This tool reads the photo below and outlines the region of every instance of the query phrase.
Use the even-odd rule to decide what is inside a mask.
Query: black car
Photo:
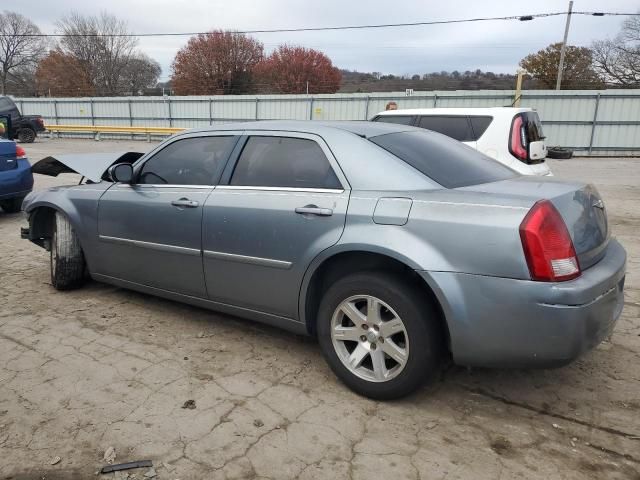
[[[9,128],[9,132],[8,138],[12,139],[16,139],[21,142],[27,143],[31,143],[35,140],[37,133],[45,130],[44,121],[40,115],[22,115],[14,102],[9,97],[3,96],[0,99],[0,117],[4,117],[8,119]]]

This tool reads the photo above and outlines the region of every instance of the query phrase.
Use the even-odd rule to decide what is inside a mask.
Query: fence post
[[[259,99],[260,98],[256,97],[255,102],[255,112],[254,116],[255,120],[259,120]]]
[[[365,119],[363,120],[368,120],[369,114],[370,101],[370,97],[368,94],[366,98],[365,113]]]
[[[90,99],[90,109],[91,125],[93,126],[95,125],[94,108],[94,101],[92,97]]]
[[[597,119],[599,107],[600,99],[600,93],[597,93],[596,97],[596,101],[594,109],[594,114],[592,122],[592,126],[590,135],[590,139],[588,153],[590,156],[592,152],[595,131],[597,123]]]
[[[128,99],[128,106],[129,122],[130,126],[133,126],[133,122],[132,105],[132,100],[130,99]],[[134,138],[134,136],[132,133],[131,135],[131,140],[135,139]]]
[[[130,99],[129,98],[127,103],[128,105],[129,123],[130,126],[133,126],[133,122],[132,107],[132,100]]]
[[[436,108],[437,106],[437,94],[438,93],[434,92],[433,103],[433,108]]]
[[[171,104],[171,100],[170,96],[167,96],[168,113],[169,121],[169,126],[171,127],[173,126],[172,109]]]
[[[213,125],[213,102],[212,98],[209,98],[209,121],[210,126]]]
[[[314,98],[312,97],[310,97],[309,120],[313,120],[313,114],[314,102]]]
[[[54,99],[53,102],[54,110],[54,114],[55,124],[58,125],[59,123],[58,111],[57,104],[57,100]],[[58,130],[57,134],[57,138],[61,138],[61,134]]]

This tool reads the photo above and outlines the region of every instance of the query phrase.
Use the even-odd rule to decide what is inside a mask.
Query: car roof
[[[496,116],[501,115],[512,116],[518,113],[532,111],[532,108],[516,107],[457,107],[453,108],[425,108],[405,109],[389,110],[380,112],[376,115],[384,116],[389,115],[477,115]]]
[[[416,130],[416,127],[386,123],[382,123],[366,121],[330,121],[308,120],[263,120],[259,121],[221,124],[203,128],[189,130],[188,132],[223,131],[232,130],[242,130],[287,131],[312,134],[323,136],[329,134],[339,132],[346,132],[354,134],[364,138],[371,138],[380,135]]]

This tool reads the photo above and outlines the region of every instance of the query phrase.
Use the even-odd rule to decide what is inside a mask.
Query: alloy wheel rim
[[[399,315],[386,303],[375,296],[367,295],[356,295],[343,300],[334,311],[331,323],[331,338],[334,349],[343,365],[353,374],[362,379],[373,382],[386,382],[396,377],[403,371],[409,357],[409,339],[405,325]]]

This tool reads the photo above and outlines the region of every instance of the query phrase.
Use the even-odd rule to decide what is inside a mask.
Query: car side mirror
[[[115,182],[122,183],[131,184],[133,180],[133,168],[131,164],[125,163],[122,163],[110,166],[108,172],[111,179]]]

